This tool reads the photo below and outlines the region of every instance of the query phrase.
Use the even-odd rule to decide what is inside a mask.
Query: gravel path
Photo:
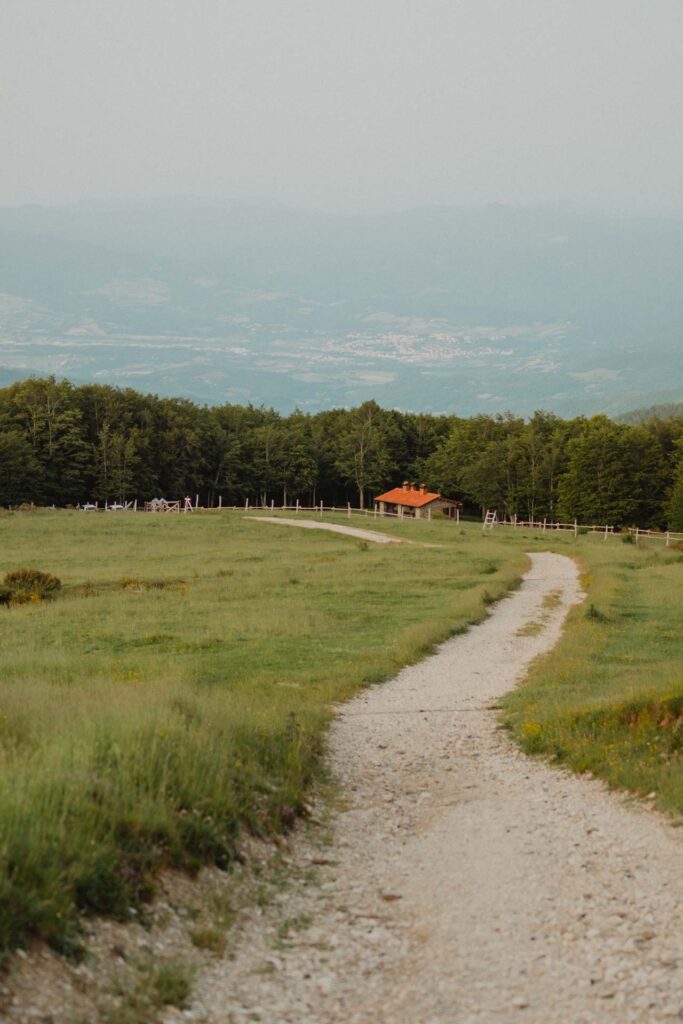
[[[331,762],[342,783],[345,804],[333,821],[331,846],[301,834],[292,842],[291,859],[303,872],[272,906],[242,924],[231,959],[220,961],[202,977],[185,1018],[223,1024],[250,1020],[294,1024],[507,1024],[518,1021],[534,1024],[638,1024],[683,1019],[683,836],[660,816],[607,792],[603,785],[525,758],[499,729],[491,704],[517,682],[533,658],[556,643],[568,606],[580,599],[576,567],[571,560],[555,554],[536,554],[521,589],[499,604],[483,624],[443,645],[436,654],[343,706],[331,734]],[[543,621],[540,633],[519,634],[524,624]]]
[[[261,516],[246,516],[242,518],[262,522],[311,529],[323,530],[343,534],[377,543],[403,543],[402,539],[394,536],[373,531],[311,520]]]

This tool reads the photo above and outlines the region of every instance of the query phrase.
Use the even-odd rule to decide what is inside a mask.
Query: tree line
[[[34,504],[71,506],[88,501],[108,502],[199,494],[202,503],[242,504],[246,499],[255,504],[314,504],[367,506],[377,493],[405,479],[422,482],[449,497],[462,499],[468,512],[494,507],[503,516],[683,530],[683,416],[654,417],[640,424],[617,423],[602,415],[567,420],[541,410],[528,420],[511,414],[462,417],[385,410],[370,400],[355,408],[283,415],[270,408],[227,404],[208,408],[182,398],[164,398],[106,385],[75,386],[65,380],[31,378],[0,389],[0,505]]]

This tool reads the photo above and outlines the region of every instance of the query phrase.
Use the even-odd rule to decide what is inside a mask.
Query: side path
[[[307,529],[322,530],[338,533],[381,544],[392,543],[405,543],[402,539],[391,535],[365,529],[316,521],[302,518],[296,519],[280,517],[258,516],[245,516],[242,518],[273,525],[290,526]]]
[[[536,554],[521,589],[498,605],[488,621],[446,644],[433,656],[343,706],[331,734],[331,761],[343,785],[345,808],[334,818],[332,847],[321,851],[302,835],[293,841],[293,858],[301,867],[316,865],[317,883],[297,882],[282,895],[282,903],[247,921],[239,932],[233,959],[219,963],[202,978],[186,1018],[220,1024],[251,1020],[315,1024],[489,1024],[522,1021],[534,1024],[591,1024],[669,1021],[683,1019],[683,836],[660,817],[607,792],[602,785],[525,758],[500,731],[491,704],[517,682],[533,658],[557,642],[568,607],[580,599],[576,566],[562,555]],[[531,622],[543,624],[540,632],[523,632]]]

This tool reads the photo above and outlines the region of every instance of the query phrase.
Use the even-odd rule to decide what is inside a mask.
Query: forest
[[[107,385],[77,385],[53,378],[31,378],[0,389],[0,506],[35,505],[67,507],[90,501],[106,502],[199,494],[202,504],[226,503],[291,504],[295,502],[368,507],[376,493],[407,478],[465,502],[465,511],[476,515],[483,507],[494,508],[503,516],[683,530],[683,416],[652,416],[643,423],[618,423],[603,415],[567,419],[539,410],[528,420],[511,414],[470,416],[420,414],[384,409],[371,400],[355,408],[283,415],[270,408],[230,404],[207,407],[183,398],[165,398]]]

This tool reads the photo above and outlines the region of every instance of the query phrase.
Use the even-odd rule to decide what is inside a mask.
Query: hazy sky
[[[0,0],[0,205],[185,194],[232,198],[263,197],[330,210],[363,210],[437,202],[521,202],[566,199],[602,203],[683,203],[683,0]]]

